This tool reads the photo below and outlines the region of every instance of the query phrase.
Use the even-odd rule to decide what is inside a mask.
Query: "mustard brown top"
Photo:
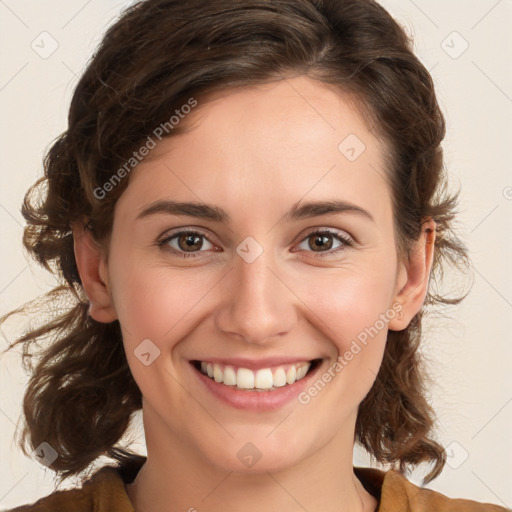
[[[125,485],[132,482],[146,459],[142,457],[121,467],[105,466],[92,475],[80,488],[57,491],[32,504],[14,508],[7,512],[62,512],[66,511],[81,512],[135,512],[127,494]],[[494,504],[482,503],[464,499],[453,499],[432,490],[418,487],[410,482],[400,473],[394,470],[384,471],[373,468],[354,467],[354,472],[367,491],[375,497],[379,504],[376,512],[506,512],[511,510]]]

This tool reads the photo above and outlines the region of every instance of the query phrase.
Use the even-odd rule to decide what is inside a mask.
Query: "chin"
[[[227,443],[221,443],[217,441],[217,450],[208,450],[202,454],[208,459],[210,464],[224,471],[246,474],[256,474],[283,471],[297,464],[301,459],[301,455],[308,456],[300,453],[296,450],[297,442],[290,442],[289,445],[277,438],[272,441],[268,440],[268,428],[260,437],[243,435],[238,439],[232,439]],[[250,441],[251,437],[255,441]]]

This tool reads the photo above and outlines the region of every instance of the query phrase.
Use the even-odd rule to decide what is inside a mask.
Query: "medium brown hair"
[[[377,461],[397,467],[402,472],[425,461],[434,465],[424,482],[437,477],[446,462],[443,448],[434,438],[435,415],[427,399],[426,370],[418,350],[425,307],[460,302],[461,298],[445,298],[435,290],[445,263],[467,262],[466,250],[453,233],[452,223],[458,194],[447,194],[441,145],[446,129],[429,73],[413,53],[410,39],[384,8],[372,0],[192,0],[145,0],[129,8],[107,32],[77,85],[70,105],[68,129],[50,147],[44,161],[45,175],[28,190],[21,209],[26,222],[23,245],[38,262],[55,273],[62,284],[41,298],[4,316],[28,310],[52,315],[41,326],[31,328],[12,345],[23,344],[23,365],[32,372],[23,401],[24,427],[20,446],[26,456],[43,441],[49,443],[59,454],[51,467],[63,480],[85,469],[102,454],[123,463],[138,456],[125,447],[116,444],[127,430],[134,412],[142,408],[141,393],[127,365],[119,322],[100,323],[87,316],[88,306],[75,261],[71,224],[82,219],[98,243],[106,244],[111,233],[114,205],[130,181],[127,175],[99,199],[99,191],[172,114],[193,97],[200,101],[213,91],[253,85],[301,74],[320,80],[357,99],[360,110],[385,143],[398,249],[404,258],[421,233],[424,220],[435,219],[436,233],[433,265],[426,302],[407,328],[399,332],[389,331],[383,361],[372,388],[359,406],[355,438]],[[30,348],[47,339],[34,369]],[[166,133],[168,137],[182,130],[180,125]]]

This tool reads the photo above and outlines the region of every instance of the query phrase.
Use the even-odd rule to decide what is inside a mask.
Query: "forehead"
[[[190,200],[231,205],[235,211],[246,211],[249,205],[277,213],[281,206],[289,206],[308,194],[310,199],[339,197],[355,203],[373,204],[374,211],[382,200],[389,201],[383,155],[386,149],[367,125],[352,98],[320,82],[304,77],[297,77],[266,84],[222,91],[211,95],[181,119],[187,128],[185,133],[163,139],[152,152],[150,158],[142,161],[131,173],[129,185],[118,202],[130,201],[132,207],[167,196],[180,200]]]

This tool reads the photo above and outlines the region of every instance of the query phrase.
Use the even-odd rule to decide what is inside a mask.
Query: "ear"
[[[90,302],[89,315],[97,322],[108,323],[113,321],[118,318],[114,309],[108,281],[108,267],[106,261],[106,254],[104,248],[97,243],[88,229],[85,229],[83,224],[77,222],[72,225],[72,229],[74,241],[74,252],[78,270],[84,290]]]
[[[400,268],[397,283],[397,291],[393,301],[395,311],[398,303],[401,307],[399,315],[390,320],[387,328],[398,331],[405,329],[421,308],[427,295],[430,273],[432,267],[435,243],[436,224],[431,218],[422,224],[422,233],[412,250],[408,261],[399,264]]]

